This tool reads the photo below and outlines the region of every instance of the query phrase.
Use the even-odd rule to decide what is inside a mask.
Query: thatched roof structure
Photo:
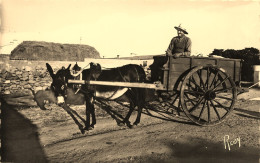
[[[84,61],[84,58],[100,58],[100,55],[98,51],[93,47],[87,45],[77,44],[64,44],[48,42],[36,41],[25,41],[20,44],[11,52],[10,59],[15,59],[34,60],[55,61]]]

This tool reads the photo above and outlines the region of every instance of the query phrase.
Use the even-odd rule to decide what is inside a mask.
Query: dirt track
[[[87,162],[202,162],[259,162],[259,121],[260,117],[259,112],[260,101],[254,101],[248,100],[259,96],[259,89],[248,94],[240,95],[234,111],[224,122],[216,126],[210,127],[201,127],[190,123],[183,113],[179,117],[175,117],[165,111],[157,112],[159,111],[144,110],[140,125],[133,129],[117,126],[116,120],[109,115],[98,118],[97,124],[95,129],[82,135],[77,126],[66,114],[62,109],[56,108],[52,110],[42,111],[38,108],[30,109],[20,109],[2,106],[2,114],[4,115],[2,121],[2,148],[4,151],[2,154],[3,161],[28,162]],[[230,151],[225,149],[224,140],[226,135],[230,136],[228,142],[235,144],[230,146]],[[83,112],[82,108],[73,108],[78,112]],[[240,138],[240,148],[238,141],[234,142],[238,138]],[[132,115],[132,123],[136,116]]]

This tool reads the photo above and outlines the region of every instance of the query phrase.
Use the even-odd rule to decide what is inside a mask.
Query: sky
[[[122,57],[138,55],[150,55],[165,54],[171,39],[177,35],[177,31],[173,28],[180,24],[187,30],[188,34],[192,41],[192,55],[202,54],[205,56],[211,53],[215,49],[243,49],[247,47],[252,47],[260,49],[260,1],[258,0],[194,0],[0,0],[1,24],[1,40],[0,38],[1,49],[0,54],[10,54],[13,49],[19,44],[24,41],[42,41],[59,43],[80,44],[84,44],[92,46],[99,52],[101,57],[109,58],[118,56]]]

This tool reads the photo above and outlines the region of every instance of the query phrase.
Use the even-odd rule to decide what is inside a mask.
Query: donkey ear
[[[71,66],[71,64],[69,64],[69,67],[68,65],[67,70],[69,70]]]
[[[49,73],[52,78],[54,77],[54,75],[52,67],[47,63],[46,62],[46,66]]]

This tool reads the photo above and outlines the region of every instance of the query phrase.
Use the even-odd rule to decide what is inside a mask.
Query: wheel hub
[[[216,98],[216,95],[214,91],[209,90],[209,92],[208,90],[205,94],[205,99],[208,100],[212,100]]]

